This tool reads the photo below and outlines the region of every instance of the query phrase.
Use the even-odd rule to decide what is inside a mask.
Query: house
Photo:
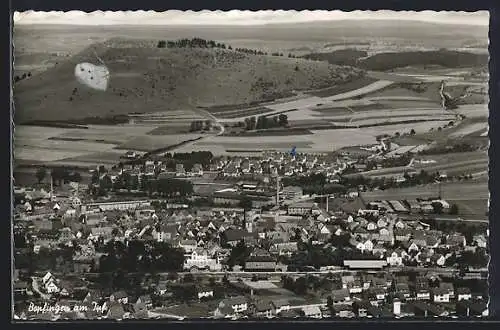
[[[275,312],[274,306],[272,305],[271,301],[270,301],[266,299],[260,299],[258,300],[252,304],[252,309],[251,307],[253,314],[257,317],[264,317],[269,318],[273,316]]]
[[[176,164],[176,176],[185,176],[186,172],[184,168],[184,165],[182,164]]]
[[[291,215],[299,215],[301,216],[306,215],[311,213],[314,206],[314,203],[306,202],[297,202],[299,203],[294,203],[288,206],[288,214]]]
[[[222,269],[222,266],[217,258],[213,258],[206,250],[202,249],[194,249],[192,252],[185,255],[184,268],[186,270],[199,269],[197,270],[206,269],[213,271],[218,271]]]
[[[403,255],[404,251],[399,249],[391,252],[391,254],[387,257],[387,261],[388,265],[393,266],[402,266],[403,264]]]
[[[333,290],[331,293],[331,297],[334,305],[335,304],[343,304],[350,301],[351,299],[349,291],[347,288],[343,289]]]
[[[49,272],[47,272],[42,278],[42,282],[44,285],[49,282],[55,280],[55,277]]]
[[[118,302],[123,304],[127,304],[129,300],[129,298],[126,292],[124,291],[118,291],[110,295],[109,300],[112,302]]]
[[[449,247],[465,247],[466,245],[466,237],[460,234],[451,234],[453,235],[449,235],[446,239],[446,246]]]
[[[470,289],[466,287],[461,287],[457,289],[457,299],[458,301],[467,300],[471,300],[472,298],[472,294]]]
[[[379,287],[373,287],[369,289],[369,293],[375,300],[380,301],[384,301],[387,295],[387,290],[383,288]]]
[[[161,282],[155,287],[155,291],[156,295],[161,296],[167,296],[169,292],[167,286],[165,282]]]
[[[113,228],[108,226],[103,226],[105,227],[97,227],[91,228],[91,233],[92,237],[97,238],[103,238],[104,240],[108,240],[112,238],[113,236]]]
[[[454,298],[455,296],[454,287],[452,283],[446,282],[441,282],[439,286],[441,289],[446,290],[449,295],[450,298]]]
[[[432,294],[432,298],[435,303],[444,303],[442,302],[448,303],[450,300],[450,296],[448,290],[438,287],[439,288],[434,288],[431,290]]]
[[[487,246],[487,239],[482,235],[477,235],[473,236],[473,241],[475,244],[477,246],[481,248],[486,248]]]
[[[49,294],[53,293],[57,293],[60,292],[60,288],[58,286],[55,282],[55,280],[49,280],[45,285],[45,289]]]
[[[284,298],[279,298],[277,299],[273,299],[272,298],[271,303],[274,308],[275,312],[275,314],[278,314],[282,312],[290,310],[291,305],[289,300]]]
[[[248,309],[248,301],[246,297],[242,296],[237,296],[235,297],[223,299],[218,305],[214,313],[216,317],[232,316],[236,314],[246,312]]]
[[[139,297],[138,297],[134,305],[134,311],[138,312],[139,311],[143,311],[151,309],[153,305],[152,301],[151,296],[147,295],[143,295]]]
[[[191,171],[193,175],[198,176],[203,176],[203,168],[201,164],[197,163],[195,164],[194,164]]]
[[[305,317],[312,318],[320,318],[322,317],[322,313],[320,308],[316,305],[309,305],[302,307],[302,311]]]
[[[106,316],[106,318],[116,320],[121,320],[125,317],[126,313],[123,304],[117,302],[113,302],[109,304]]]
[[[245,263],[245,271],[273,271],[277,268],[277,263],[276,259],[271,256],[268,251],[262,250],[255,250],[249,256]]]
[[[197,295],[198,299],[202,299],[211,298],[214,296],[214,292],[213,289],[206,287],[198,287],[197,290]]]
[[[446,259],[442,254],[435,254],[430,257],[431,263],[436,265],[440,267],[442,267],[445,265]]]
[[[417,287],[415,291],[416,295],[416,299],[419,300],[430,300],[431,298],[431,294],[429,289],[428,288],[420,287],[418,289]]]
[[[178,236],[178,232],[177,230],[178,226],[175,224],[171,224],[163,223],[158,226],[157,226],[153,229],[152,233],[154,240],[158,241],[159,242],[168,242],[173,240]]]
[[[286,201],[287,200],[292,200],[300,198],[303,196],[303,190],[301,187],[295,186],[287,186],[283,188],[280,193]]]

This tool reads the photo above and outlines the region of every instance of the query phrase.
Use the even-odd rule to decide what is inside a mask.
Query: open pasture
[[[363,88],[377,81],[378,80],[369,76],[365,76],[365,77],[348,82],[344,83],[340,85],[334,86],[328,88],[310,91],[306,91],[306,93],[314,96],[321,97],[327,97],[336,95],[342,93],[344,93]]]
[[[171,146],[177,145],[183,142],[198,139],[204,135],[198,134],[180,134],[178,135],[154,136],[149,135],[139,136],[127,141],[124,143],[116,147],[116,149],[132,150],[139,151],[143,151],[147,152]]]
[[[465,105],[460,105],[458,109],[454,110],[459,113],[464,115],[469,118],[477,118],[484,117],[486,122],[489,115],[489,111],[488,106],[487,104],[469,104]]]
[[[479,131],[483,132],[488,126],[488,122],[481,122],[477,123],[471,123],[462,127],[450,134],[450,137],[455,138],[457,138],[473,134]]]
[[[14,163],[16,163],[16,160],[27,160],[25,161],[33,160],[38,163],[39,162],[50,162],[70,157],[74,157],[81,156],[87,154],[87,152],[83,151],[62,150],[46,149],[41,148],[36,146],[24,146],[22,147],[14,147]]]

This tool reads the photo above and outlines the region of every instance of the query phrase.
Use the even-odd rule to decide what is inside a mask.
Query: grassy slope
[[[182,109],[220,104],[235,104],[256,101],[269,97],[276,97],[296,89],[319,88],[339,84],[357,74],[361,71],[348,67],[338,67],[322,62],[267,56],[248,55],[227,50],[211,49],[157,49],[154,42],[135,40],[114,39],[105,43],[95,44],[56,66],[38,75],[20,82],[15,86],[16,118],[17,123],[33,120],[60,120],[141,112],[160,111],[172,109]],[[80,62],[98,63],[94,54],[94,50],[110,69],[111,75],[110,85],[106,92],[99,92],[86,89],[78,84],[73,75],[74,66]],[[72,96],[75,87],[78,91]],[[276,93],[270,96],[269,91]]]

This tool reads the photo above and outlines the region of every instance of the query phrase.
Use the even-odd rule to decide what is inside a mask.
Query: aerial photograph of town
[[[474,319],[488,317],[489,209],[488,172],[488,12],[306,11],[235,11],[15,12],[13,16],[13,133],[12,287],[13,321],[163,320],[420,319]]]

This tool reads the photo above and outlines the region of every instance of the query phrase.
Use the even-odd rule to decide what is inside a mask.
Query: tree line
[[[162,242],[154,242],[148,243],[138,240],[132,240],[125,244],[120,241],[110,241],[104,247],[104,252],[108,253],[100,258],[98,271],[102,273],[107,272],[113,272],[119,269],[129,273],[140,272],[178,272],[182,271],[185,259],[184,250],[170,246],[170,244]]]
[[[162,40],[158,41],[157,48],[215,48],[226,49],[226,45],[223,43],[217,42],[213,40],[207,40],[199,38],[194,38],[190,39],[184,38],[183,39],[173,40]]]
[[[244,123],[238,125],[240,126],[244,126],[246,130],[265,129],[275,128],[282,127],[286,127],[288,124],[288,116],[285,114],[281,114],[272,117],[266,116],[259,116],[257,117],[253,116],[245,119]]]
[[[212,40],[207,40],[200,38],[193,38],[191,39],[185,38],[181,39],[175,40],[159,40],[157,44],[157,48],[215,48],[233,50],[233,48],[231,45],[227,45],[223,43]],[[241,47],[237,48],[234,48],[234,51],[247,54],[258,55],[268,55],[270,54],[261,50],[254,49],[248,48]],[[269,55],[276,56],[283,57],[285,53],[279,52],[274,52]],[[298,58],[293,54],[289,52],[288,57],[291,58]]]
[[[39,184],[48,176],[46,175],[49,174],[53,181],[53,185],[60,185],[61,183],[76,182],[81,182],[82,178],[79,172],[74,171],[69,168],[65,167],[58,167],[54,168],[48,173],[47,168],[43,167],[39,167],[35,174]]]
[[[19,76],[20,75],[15,75],[14,78],[14,83],[16,83],[20,81],[31,77],[32,75],[32,73],[30,72],[26,73],[23,73],[23,74]]]
[[[91,194],[99,196],[105,196],[108,192],[123,189],[145,192],[150,196],[154,195],[158,195],[162,197],[186,197],[192,195],[193,191],[193,186],[190,181],[186,180],[171,178],[149,179],[144,176],[140,178],[137,176],[133,176],[126,172],[121,175],[113,182],[109,176],[105,175],[101,177],[95,174],[93,175],[90,187],[89,186]]]

